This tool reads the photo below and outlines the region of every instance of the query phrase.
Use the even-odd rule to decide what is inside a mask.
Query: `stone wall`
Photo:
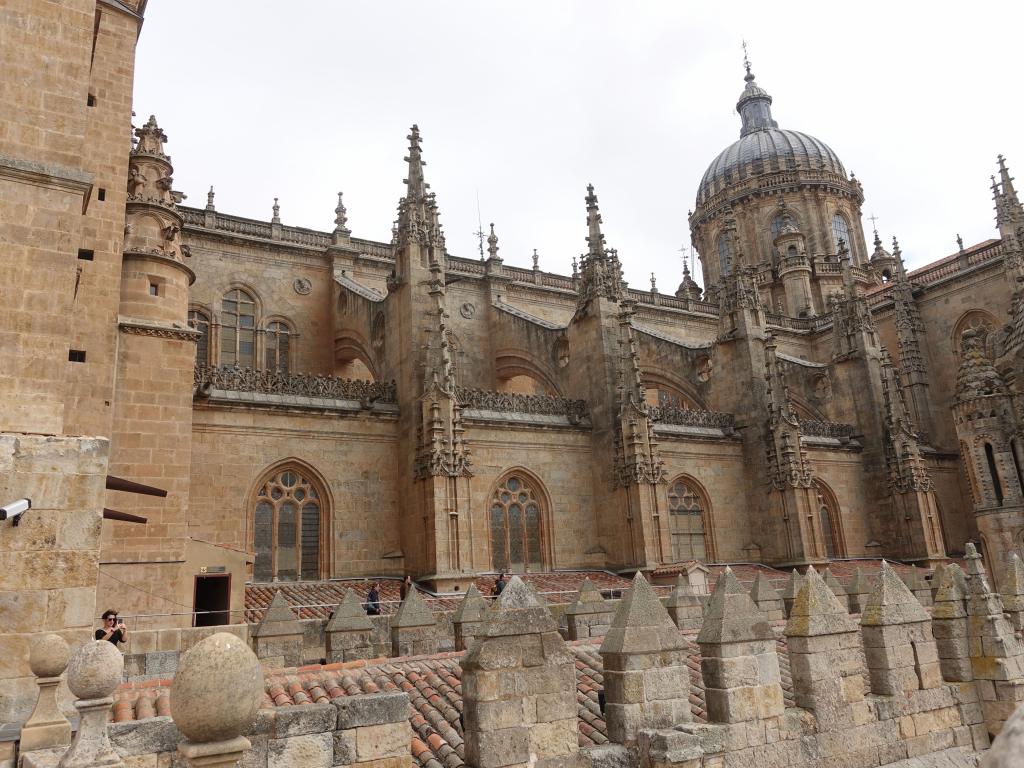
[[[27,663],[34,638],[41,632],[55,632],[75,646],[90,638],[94,624],[102,501],[104,491],[108,443],[103,439],[0,434],[0,498],[7,500],[30,497],[34,506],[17,520],[0,522],[0,613],[4,618],[0,633],[0,722],[22,720],[30,714],[35,696],[35,684]]]

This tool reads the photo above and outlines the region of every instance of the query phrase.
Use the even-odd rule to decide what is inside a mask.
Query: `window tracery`
[[[230,366],[254,368],[256,359],[255,317],[256,307],[254,298],[245,290],[237,288],[229,291],[222,300],[222,306],[220,336],[220,352],[221,364]]]
[[[489,513],[489,523],[492,557],[492,568],[496,571],[519,572],[544,570],[543,545],[542,497],[535,483],[522,473],[512,473],[500,483],[492,496]]]
[[[188,315],[188,323],[189,327],[199,332],[199,336],[197,340],[197,350],[196,361],[198,365],[208,365],[210,361],[209,334],[210,330],[210,320],[208,316],[205,312],[198,310],[189,310]]]
[[[297,469],[287,468],[276,472],[262,484],[257,495],[254,518],[254,543],[255,557],[253,575],[255,581],[277,581],[316,580],[320,578],[321,523],[323,511],[323,500],[313,483]]]
[[[703,495],[695,485],[686,478],[680,477],[671,484],[668,491],[670,530],[672,558],[673,562],[696,560],[705,561],[708,557],[708,550],[705,533],[705,505]]]
[[[290,369],[289,359],[290,345],[290,329],[284,322],[275,321],[268,324],[265,336],[265,366],[266,370],[288,373]]]

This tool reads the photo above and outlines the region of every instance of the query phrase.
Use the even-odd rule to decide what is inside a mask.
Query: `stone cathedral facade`
[[[688,221],[705,288],[685,269],[676,292],[626,286],[621,266],[631,258],[605,241],[598,191],[581,183],[580,218],[566,223],[587,245],[570,276],[505,264],[495,221],[482,259],[449,253],[439,218],[445,201],[431,191],[424,169],[428,144],[415,124],[395,155],[397,217],[390,242],[358,238],[339,194],[333,230],[315,231],[286,225],[276,200],[269,222],[218,211],[212,188],[205,207],[187,207],[173,185],[173,126],[140,119],[129,144],[133,61],[145,3],[74,0],[53,11],[66,35],[47,49],[15,28],[6,49],[68,62],[63,77],[9,87],[29,108],[0,116],[0,179],[8,271],[0,330],[6,364],[0,372],[0,429],[10,446],[44,434],[63,480],[105,473],[169,491],[164,498],[93,489],[52,502],[58,511],[85,499],[146,521],[110,518],[85,531],[55,534],[83,551],[82,578],[43,589],[92,591],[98,603],[174,625],[197,606],[198,578],[226,575],[231,609],[239,609],[244,582],[409,575],[437,590],[463,589],[479,573],[595,569],[644,572],[691,560],[801,566],[850,557],[884,557],[934,565],[977,541],[996,576],[1008,552],[1024,552],[1024,381],[1024,212],[1002,157],[992,184],[999,236],[907,272],[897,243],[862,236],[863,187],[826,143],[774,121],[771,98],[748,69],[739,102],[740,137],[709,163]],[[4,493],[17,498],[22,449],[13,448]],[[18,548],[5,535],[0,553],[17,570]]]

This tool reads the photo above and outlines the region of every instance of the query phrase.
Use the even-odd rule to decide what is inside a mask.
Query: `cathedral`
[[[72,553],[29,569],[19,558],[33,548],[2,532],[0,590],[51,590],[66,613],[82,600],[167,626],[189,625],[192,610],[240,610],[246,583],[408,576],[437,593],[464,590],[479,574],[591,570],[650,573],[683,563],[762,563],[789,569],[845,558],[888,558],[932,567],[975,543],[996,576],[1010,552],[1024,552],[1024,390],[1016,378],[1024,360],[1024,211],[1002,156],[992,183],[998,235],[908,272],[896,240],[863,237],[863,186],[824,141],[775,122],[770,95],[747,66],[736,107],[741,135],[711,160],[696,189],[688,222],[704,288],[686,267],[673,294],[627,286],[616,247],[605,240],[598,190],[581,182],[578,232],[587,249],[570,275],[505,265],[501,253],[502,221],[493,223],[481,259],[449,253],[425,169],[430,127],[395,137],[394,179],[404,183],[390,242],[361,239],[338,193],[333,230],[289,227],[275,202],[269,222],[218,210],[212,188],[203,207],[186,207],[172,180],[173,121],[138,120],[129,142],[135,45],[144,8],[137,0],[74,1],[60,10],[65,34],[24,59],[53,55],[67,66],[10,86],[28,107],[0,118],[0,212],[7,248],[0,314],[0,437],[4,500],[27,496],[18,475],[47,476],[22,527]],[[106,513],[87,530],[70,530],[61,513],[93,502]]]

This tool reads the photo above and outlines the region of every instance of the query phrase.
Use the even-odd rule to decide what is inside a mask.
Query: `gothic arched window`
[[[826,556],[831,559],[839,557],[845,557],[845,549],[840,511],[837,499],[831,489],[820,480],[815,480],[815,488],[817,492],[818,511],[819,523]]]
[[[254,518],[254,581],[273,581],[316,580],[320,578],[321,524],[324,502],[312,482],[297,469],[291,468],[277,471],[262,484],[257,495]]]
[[[222,364],[231,366],[255,368],[255,301],[248,292],[236,288],[228,292],[223,298],[222,305],[220,340],[220,355]]]
[[[834,214],[832,218],[832,224],[831,226],[833,243],[837,253],[840,251],[840,240],[845,242],[847,250],[852,252],[853,246],[851,240],[849,227],[845,218],[839,214]]]
[[[728,237],[726,233],[719,234],[718,243],[719,267],[719,272],[720,276],[725,276],[731,273],[731,259],[732,255],[730,250]]]
[[[196,361],[197,365],[208,365],[210,361],[209,342],[209,333],[210,323],[209,318],[204,312],[197,310],[189,310],[188,315],[188,323],[189,327],[199,332],[200,334],[197,340],[197,348]]]
[[[290,340],[289,342],[290,329],[284,322],[276,321],[268,324],[265,336],[265,366],[267,370],[288,373],[290,369],[289,362]]]
[[[705,532],[705,505],[702,494],[687,478],[678,478],[668,488],[669,522],[673,563],[690,560],[707,560],[707,550]]]
[[[542,496],[536,483],[523,474],[513,473],[506,477],[494,492],[490,505],[489,522],[492,557],[492,568],[496,571],[522,572],[543,570],[544,562],[542,551]]]

